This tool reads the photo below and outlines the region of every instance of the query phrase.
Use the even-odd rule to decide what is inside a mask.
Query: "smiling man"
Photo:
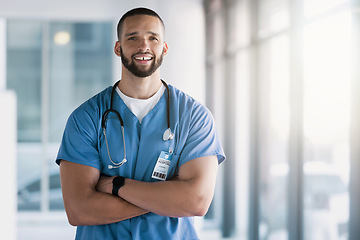
[[[81,105],[69,117],[56,161],[60,166],[61,181],[65,208],[70,224],[77,226],[76,239],[149,239],[198,239],[193,223],[193,216],[203,216],[207,212],[213,197],[218,165],[225,159],[211,113],[194,99],[160,79],[160,66],[168,51],[168,44],[164,41],[165,29],[163,21],[154,11],[144,8],[136,8],[126,13],[120,20],[118,26],[118,40],[115,44],[114,53],[122,59],[122,78],[113,87],[109,87]]]

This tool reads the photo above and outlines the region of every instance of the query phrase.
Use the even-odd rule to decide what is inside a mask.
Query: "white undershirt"
[[[116,90],[120,97],[124,102],[127,106],[138,119],[141,123],[142,120],[151,110],[158,102],[163,94],[165,90],[165,87],[162,83],[161,86],[157,92],[151,97],[147,99],[140,99],[132,98],[127,96],[123,93],[121,91],[117,86]]]

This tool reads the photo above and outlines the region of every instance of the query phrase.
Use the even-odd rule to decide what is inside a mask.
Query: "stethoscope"
[[[124,124],[123,120],[120,115],[119,112],[113,109],[113,99],[116,88],[120,80],[116,82],[112,88],[110,103],[110,108],[103,113],[102,118],[102,127],[105,138],[105,141],[108,155],[112,165],[108,164],[108,169],[120,168],[121,166],[127,162],[126,153],[125,135],[124,132]],[[108,114],[112,112],[116,115],[120,122],[123,141],[124,157],[121,162],[114,162],[111,157],[108,144],[106,133],[106,123]],[[163,135],[163,141],[173,140],[174,135],[171,130],[170,125],[170,94],[168,86],[166,82],[162,80],[161,80],[163,85],[165,86],[167,93],[167,127],[168,127],[165,131]]]

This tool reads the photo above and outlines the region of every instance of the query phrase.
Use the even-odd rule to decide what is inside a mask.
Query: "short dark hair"
[[[117,32],[118,40],[120,40],[121,35],[125,19],[131,16],[140,15],[146,15],[153,16],[159,19],[162,24],[164,29],[165,29],[165,26],[163,21],[159,15],[154,11],[150,9],[146,8],[137,8],[130,10],[123,15],[119,21],[117,27]]]

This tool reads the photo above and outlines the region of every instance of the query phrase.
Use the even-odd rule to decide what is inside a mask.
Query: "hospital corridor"
[[[156,11],[164,22],[168,47],[161,66],[161,78],[170,85],[164,84],[164,92],[169,93],[173,86],[189,95],[211,112],[226,159],[218,167],[214,196],[207,213],[203,216],[194,218],[194,227],[200,240],[360,240],[360,64],[360,0],[121,0],[60,0],[51,1],[39,0],[0,0],[0,156],[1,170],[0,240],[60,240],[75,239],[76,227],[70,225],[64,208],[59,166],[55,163],[69,116],[82,103],[120,80],[122,76],[122,61],[114,52],[114,45],[117,40],[117,24],[122,15],[133,8],[144,7]],[[180,123],[172,123],[168,111],[173,111],[168,101],[162,119],[168,124],[162,140],[156,139],[152,141],[179,141],[176,132]],[[173,158],[182,158],[186,151],[176,153],[176,146],[168,148],[170,155],[175,150]],[[112,162],[106,137],[107,151],[112,164],[109,169],[121,167],[122,163]],[[129,147],[133,144],[122,130],[122,139]],[[126,146],[120,145],[126,161]],[[157,179],[165,181],[166,173]]]

